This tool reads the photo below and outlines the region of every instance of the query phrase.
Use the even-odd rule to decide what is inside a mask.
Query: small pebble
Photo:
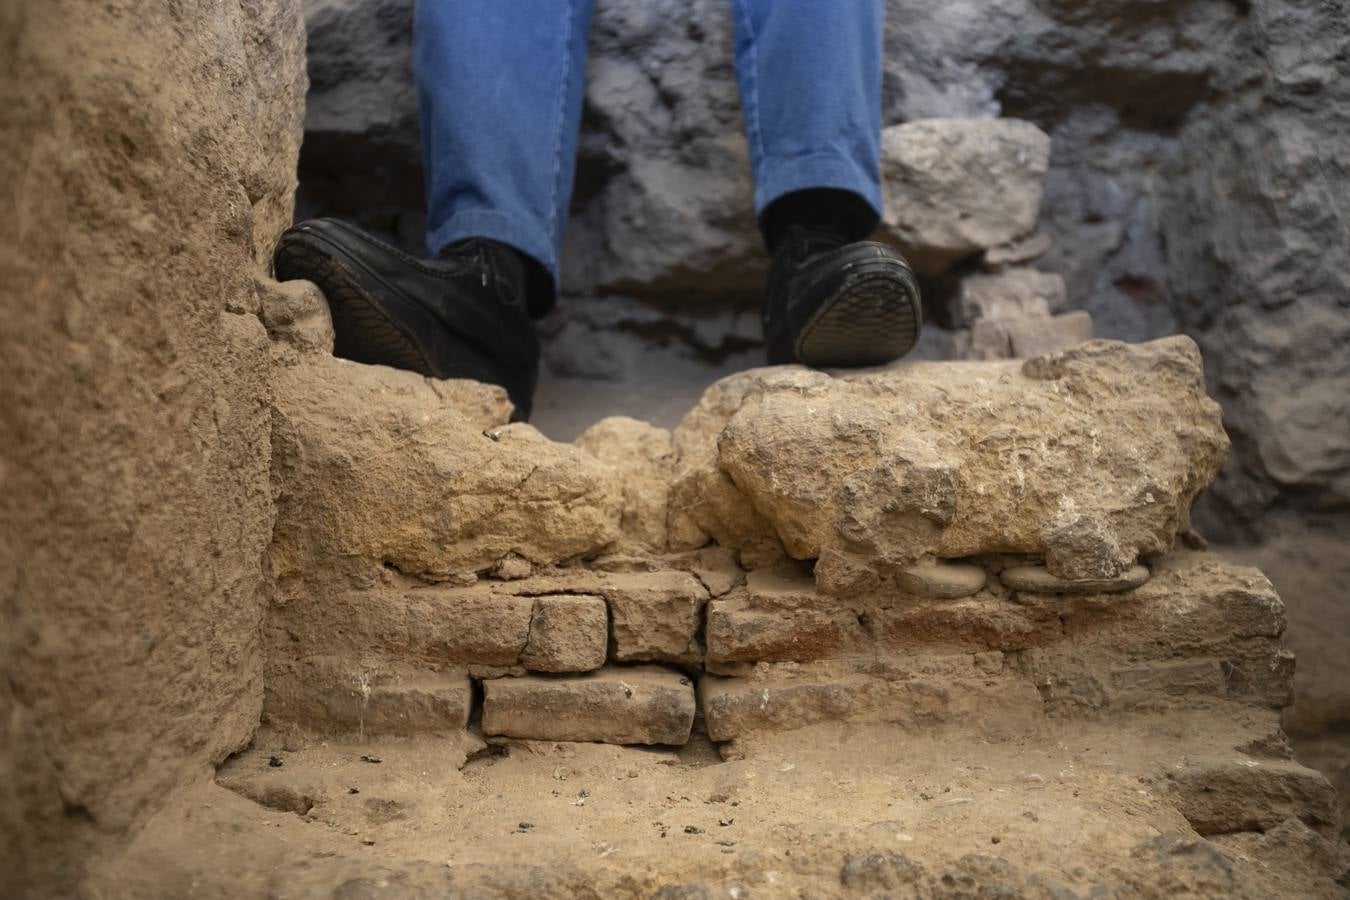
[[[690,825],[692,826],[685,826],[684,831],[687,834],[699,834],[703,833],[703,829]]]
[[[377,764],[382,763],[382,758],[377,756],[369,755],[361,755],[360,760],[368,763]]]
[[[283,761],[276,756],[270,756],[268,763],[269,767],[278,768],[283,766]]]

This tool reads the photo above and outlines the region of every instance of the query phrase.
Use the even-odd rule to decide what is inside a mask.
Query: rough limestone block
[[[463,671],[437,672],[369,657],[326,657],[304,657],[287,664],[282,670],[270,672],[265,689],[265,710],[270,719],[293,723],[318,733],[373,736],[456,732],[467,726],[472,697],[470,680]]]
[[[1030,318],[1048,318],[1067,304],[1067,289],[1062,275],[1026,268],[1013,268],[997,274],[973,275],[962,280],[957,297],[957,319],[962,326],[969,327],[982,320],[1006,320]]]
[[[1022,566],[1008,568],[999,573],[1000,580],[1009,590],[1049,593],[1084,594],[1117,593],[1134,589],[1145,583],[1150,576],[1149,570],[1141,565],[1134,565],[1113,578],[1095,579],[1066,579],[1053,576],[1044,566]]]
[[[1054,240],[1049,234],[1037,233],[988,250],[984,255],[981,262],[982,268],[988,272],[1002,272],[1011,267],[1027,264],[1048,253],[1054,246]]]
[[[559,673],[566,672],[585,672],[599,668],[605,663],[608,640],[608,609],[603,599],[596,596],[555,596],[536,598],[526,646],[520,656],[520,664],[532,671]]]
[[[695,694],[690,680],[676,672],[653,666],[625,668],[612,667],[574,678],[551,678],[532,676],[484,682],[483,732],[487,735],[554,741],[593,741],[617,744],[684,744],[689,738],[695,712]]]
[[[1328,836],[1339,833],[1339,806],[1335,790],[1321,773],[1292,761],[1278,760],[1256,760],[1242,757],[1187,761],[1179,768],[1166,770],[1165,776],[1172,800],[1194,829],[1204,836],[1242,831],[1266,831],[1291,818],[1297,818],[1306,825]]]
[[[1091,340],[1095,331],[1090,313],[1079,310],[1051,317],[1028,317],[1001,319],[985,319],[975,322],[971,332],[971,356],[976,359],[992,360],[1003,359],[1023,359],[1066,350]]]
[[[299,280],[280,283],[259,278],[258,282],[261,301],[261,318],[270,338],[290,345],[303,352],[333,353],[335,336],[330,310],[326,300],[317,286],[310,282]]]
[[[549,564],[600,549],[618,537],[621,500],[609,467],[578,447],[550,442],[529,425],[504,425],[510,408],[501,388],[464,381],[436,381],[410,373],[306,353],[297,364],[274,370],[272,458],[278,517],[272,554],[278,577],[372,578],[384,567],[431,581],[487,570],[510,553],[537,564]]]
[[[1142,557],[1167,552],[1186,523],[1192,501],[1213,480],[1229,449],[1218,406],[1206,395],[1199,353],[1190,338],[1175,337],[1139,345],[1100,341],[1025,362],[918,363],[887,371],[836,378],[794,367],[749,371],[716,384],[674,434],[681,455],[672,492],[672,526],[713,537],[724,547],[759,546],[768,527],[792,557],[811,560],[831,553],[853,557],[885,575],[929,557],[960,558],[990,553],[1020,553],[1043,557],[1050,572],[1064,578],[1114,578]]]
[[[1111,673],[1111,686],[1115,701],[1128,706],[1144,705],[1160,695],[1174,697],[1196,694],[1211,696],[1224,696],[1227,690],[1224,668],[1221,661],[1214,659],[1202,659],[1160,663],[1153,665],[1114,669]]]
[[[693,662],[701,657],[698,634],[704,605],[708,597],[708,591],[693,574],[677,571],[660,571],[648,573],[614,574],[604,580],[597,589],[609,605],[611,618],[612,659],[621,662],[648,661]]]
[[[987,573],[982,567],[968,564],[939,563],[906,568],[897,574],[897,585],[905,592],[920,597],[940,599],[958,599],[973,595],[983,589],[987,581]]]
[[[973,655],[927,658],[917,656],[900,661],[838,661],[757,665],[750,677],[734,678],[706,675],[699,682],[699,697],[709,735],[715,741],[726,741],[752,733],[786,731],[824,722],[859,722],[888,723],[910,732],[946,723],[978,720],[992,727],[996,720],[1026,723],[1044,714],[1041,697],[1029,681],[1014,677],[995,677],[980,669]]]
[[[621,528],[624,537],[652,550],[664,550],[667,544],[667,510],[672,467],[675,459],[671,434],[668,430],[626,417],[611,417],[602,420],[589,428],[576,439],[576,445],[612,467],[619,483],[622,496]]]
[[[1014,651],[1050,644],[1062,639],[1062,626],[1055,610],[1019,605],[988,593],[952,601],[927,600],[913,603],[903,603],[868,611],[876,641],[890,648],[939,646],[978,651]]]
[[[535,604],[534,598],[496,594],[483,584],[467,588],[431,587],[409,590],[391,589],[341,592],[322,596],[304,595],[272,610],[270,625],[276,657],[381,651],[393,656],[438,664],[515,666],[527,645]]]
[[[1036,228],[1042,197],[1042,183],[1049,166],[1050,138],[1032,123],[1011,119],[930,119],[885,128],[882,137],[882,168],[885,208],[885,229],[920,271],[937,274],[961,258],[1012,242],[1031,234]]]
[[[706,630],[707,660],[712,663],[770,661],[800,661],[830,658],[865,644],[868,637],[856,615],[846,609],[831,611],[807,608],[773,610],[757,609],[743,596],[712,601],[709,605]]]

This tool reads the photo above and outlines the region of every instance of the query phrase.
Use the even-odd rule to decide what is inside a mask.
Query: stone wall
[[[1198,2],[1067,3],[1050,0],[942,3],[890,0],[886,43],[884,121],[1004,116],[1031,120],[1052,136],[1052,155],[1042,203],[1042,230],[1055,244],[1037,266],[1066,278],[1068,307],[1092,313],[1100,336],[1140,341],[1183,329],[1200,341],[1236,447],[1234,461],[1217,486],[1206,530],[1230,540],[1258,538],[1271,510],[1346,509],[1347,431],[1322,426],[1346,418],[1346,354],[1331,351],[1350,340],[1346,254],[1322,252],[1345,244],[1350,187],[1344,70],[1349,39],[1345,4]],[[554,375],[606,383],[639,381],[638,348],[677,348],[676,357],[712,368],[740,365],[757,336],[734,315],[758,292],[764,265],[748,211],[749,184],[730,58],[729,4],[722,0],[641,3],[599,0],[595,22],[575,209],[565,254],[568,292],[605,304],[566,304],[547,329]],[[308,4],[313,81],[301,175],[301,211],[344,214],[419,250],[422,217],[415,106],[409,63],[410,0],[314,0]],[[938,282],[931,319],[950,328],[953,317]]]
[[[208,777],[214,765],[248,742],[257,724],[263,691],[260,627],[266,600],[265,560],[274,518],[269,486],[269,348],[257,311],[271,243],[290,219],[305,85],[303,22],[291,2],[99,4],[46,0],[3,4],[0,22],[6,45],[0,89],[0,179],[6,200],[0,242],[5,327],[0,328],[0,808],[0,870],[10,897],[40,882],[40,896],[62,896],[99,851],[134,829],[175,785]]]

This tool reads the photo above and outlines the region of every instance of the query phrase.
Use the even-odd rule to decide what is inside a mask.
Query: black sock
[[[848,242],[861,240],[867,237],[878,224],[878,216],[867,201],[852,191],[829,188],[813,188],[785,194],[774,201],[761,213],[759,222],[762,235],[770,254],[775,253],[789,230],[794,227],[803,227],[815,231],[833,234]]]

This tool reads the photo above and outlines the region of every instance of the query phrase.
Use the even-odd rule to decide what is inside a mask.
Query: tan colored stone
[[[691,681],[676,672],[651,665],[627,668],[609,667],[590,674],[571,678],[549,678],[533,676],[484,682],[483,732],[488,735],[552,741],[593,741],[618,744],[684,744],[689,738],[695,712],[695,696]]]
[[[455,732],[466,728],[472,699],[470,680],[463,671],[440,672],[418,669],[407,664],[354,654],[349,656],[306,656],[270,672],[266,685],[266,709],[270,721],[295,724],[314,732],[331,735],[373,736]]]
[[[467,588],[431,587],[337,592],[323,597],[304,593],[273,609],[268,626],[271,665],[296,657],[377,651],[393,657],[435,665],[516,666],[527,645],[535,606],[534,598],[493,592],[486,584]]]
[[[597,596],[554,596],[536,598],[526,646],[520,656],[520,664],[532,671],[558,673],[591,671],[604,665],[608,640],[608,614],[605,601]]]
[[[956,312],[961,325],[968,327],[985,320],[1046,319],[1067,304],[1067,289],[1062,275],[1026,268],[1012,268],[997,274],[971,275],[962,280],[957,297]]]
[[[707,591],[695,576],[685,572],[664,571],[660,572],[609,576],[597,591],[604,597],[610,608],[613,660],[621,662],[651,661],[696,662],[700,657],[699,632],[703,607],[708,598]]]
[[[980,320],[974,324],[971,333],[971,356],[976,359],[1023,359],[1068,350],[1092,339],[1095,331],[1090,313],[1079,310],[1051,317],[1029,316],[1018,318]]]
[[[328,304],[317,286],[307,281],[299,280],[280,283],[259,278],[258,287],[261,298],[261,317],[271,339],[286,343],[300,351],[331,354],[334,348],[335,334]]]
[[[983,588],[987,580],[987,573],[981,566],[948,562],[909,567],[898,572],[896,576],[897,583],[901,590],[919,597],[943,599],[958,599],[975,594]]]
[[[1150,577],[1149,569],[1141,565],[1134,565],[1113,578],[1093,579],[1067,579],[1054,576],[1043,566],[1022,566],[1003,569],[999,576],[1002,583],[1011,590],[1048,593],[1085,594],[1116,593],[1135,589],[1145,583]]]
[[[745,373],[710,391],[711,403],[690,414],[696,433],[675,436],[682,453],[671,518],[691,520],[729,548],[760,540],[769,526],[794,558],[823,558],[830,552],[848,554],[881,571],[909,567],[928,555],[956,559],[998,551],[1043,556],[1052,573],[1069,578],[1114,578],[1142,557],[1166,552],[1187,523],[1191,502],[1212,480],[1229,449],[1216,404],[1205,395],[1199,355],[1190,339],[1177,337],[1134,346],[1105,340],[1023,363],[925,363],[840,379],[792,368]],[[681,486],[720,484],[719,511]],[[742,511],[745,533],[728,524],[727,508]]]
[[[1042,232],[989,249],[984,255],[981,262],[983,270],[991,272],[1005,271],[1010,267],[1029,263],[1049,252],[1054,246],[1054,239],[1049,235]]]
[[[575,444],[612,467],[618,479],[623,500],[621,526],[624,537],[657,552],[667,547],[667,512],[672,471],[675,459],[671,432],[627,417],[611,417],[596,423],[577,438]]]
[[[868,637],[856,615],[845,608],[831,611],[809,608],[758,609],[747,597],[733,597],[713,601],[709,604],[706,628],[707,659],[710,663],[803,661],[831,658],[865,644]]]
[[[787,731],[825,722],[888,723],[904,731],[919,731],[953,721],[980,722],[993,729],[1006,722],[1027,723],[1043,715],[1043,703],[1031,682],[1017,677],[991,678],[969,654],[950,657],[893,659],[864,661],[850,660],[756,665],[751,677],[731,678],[705,674],[699,685],[699,697],[710,738],[721,742],[757,733]]]
[[[597,551],[617,538],[621,503],[610,468],[576,447],[549,441],[528,425],[504,425],[510,407],[501,388],[469,382],[438,382],[410,373],[309,354],[297,364],[276,370],[273,424],[274,482],[280,499],[273,557],[279,576],[368,578],[383,565],[431,581],[489,569],[509,553],[543,565]]]
[[[1048,170],[1050,138],[1032,123],[1011,119],[929,119],[885,128],[882,137],[882,170],[885,198],[885,230],[920,271],[937,274],[962,258],[1015,241],[1034,232],[1039,215],[1043,178]]]
[[[1236,756],[1187,761],[1176,768],[1165,770],[1163,775],[1173,801],[1195,830],[1205,836],[1243,831],[1266,831],[1293,817],[1329,837],[1340,833],[1339,806],[1335,791],[1322,774],[1292,761],[1278,760],[1259,760]]]

